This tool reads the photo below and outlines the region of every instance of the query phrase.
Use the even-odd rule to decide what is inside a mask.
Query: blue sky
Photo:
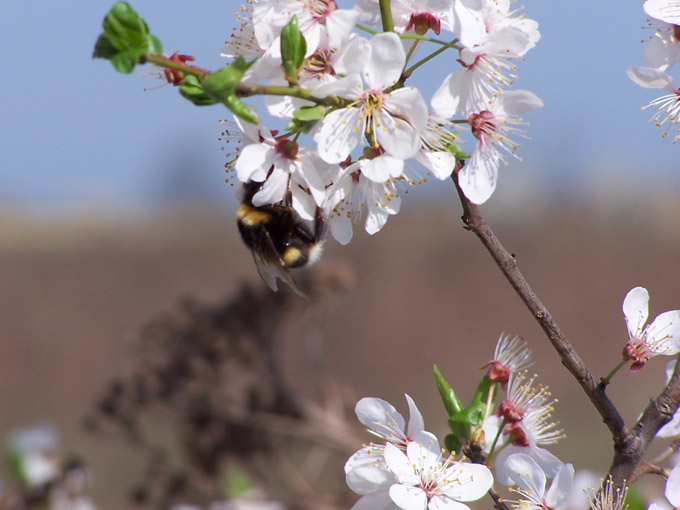
[[[96,205],[113,212],[160,201],[201,199],[217,203],[234,201],[224,181],[224,157],[217,139],[221,130],[218,120],[229,116],[221,107],[197,108],[177,96],[176,90],[141,75],[143,70],[127,75],[116,74],[108,62],[90,59],[103,17],[113,2],[93,0],[64,3],[10,0],[3,5],[4,26],[0,36],[3,51],[2,150],[0,156],[0,205],[42,208]],[[525,162],[502,169],[499,187],[514,174],[537,180],[553,189],[569,191],[588,187],[590,182],[621,178],[679,189],[678,146],[661,139],[661,131],[647,122],[652,113],[639,110],[657,94],[634,85],[624,73],[629,65],[642,65],[643,39],[649,35],[640,2],[528,0],[522,4],[528,17],[538,20],[543,38],[519,65],[516,88],[530,89],[542,98],[546,107],[528,115],[530,141],[523,142],[520,152]],[[132,0],[133,7],[143,15],[168,52],[176,50],[196,56],[199,66],[214,69],[225,63],[218,53],[230,32],[239,3],[229,0],[156,1]],[[433,90],[437,68],[431,68],[427,83],[415,81],[429,95]]]

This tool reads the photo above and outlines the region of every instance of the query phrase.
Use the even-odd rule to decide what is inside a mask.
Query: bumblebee
[[[304,297],[304,294],[297,285],[289,269],[304,267],[315,263],[320,257],[326,233],[325,219],[321,210],[317,207],[313,221],[302,219],[291,205],[292,197],[289,190],[282,203],[266,205],[258,207],[252,204],[252,198],[263,185],[258,182],[249,182],[244,187],[244,197],[237,211],[237,225],[245,245],[251,250],[258,272],[267,285],[273,290],[277,291],[277,279],[284,281],[299,295]]]

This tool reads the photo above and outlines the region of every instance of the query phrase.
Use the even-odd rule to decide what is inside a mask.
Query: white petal
[[[431,433],[426,431],[422,431],[415,434],[412,440],[407,446],[406,454],[411,465],[416,467],[419,472],[421,467],[426,471],[440,464],[442,455],[437,438]]]
[[[367,61],[370,56],[371,48],[369,41],[362,37],[355,37],[346,44],[338,49],[332,56],[332,62],[333,68],[338,74],[348,76],[353,74],[359,76]]]
[[[671,355],[677,354],[680,350],[680,310],[675,310],[662,313],[657,316],[652,323],[648,325],[645,332],[646,342],[652,352],[656,354]]]
[[[382,488],[386,491],[388,486],[396,482],[394,475],[387,469],[383,456],[379,453],[377,448],[373,447],[365,447],[354,454],[345,464],[346,480],[348,487],[353,491],[359,494],[368,494],[376,491]]]
[[[444,494],[440,495],[436,495],[429,501],[427,509],[430,510],[469,510],[469,507],[463,503],[457,501],[453,499],[449,498]]]
[[[572,490],[574,483],[574,469],[572,464],[568,463],[565,464],[552,481],[551,485],[546,494],[545,500],[547,505],[551,508],[558,508],[562,506],[564,502],[568,499]]]
[[[420,478],[419,474],[415,472],[414,468],[409,458],[398,448],[391,443],[387,443],[385,446],[384,453],[385,462],[390,470],[400,482],[409,485],[416,485],[420,483]]]
[[[426,130],[428,121],[428,108],[419,91],[413,87],[408,87],[394,91],[387,96],[384,101],[385,108],[393,114],[404,118],[409,121],[412,126],[420,130]]]
[[[480,2],[460,1],[454,2],[454,10],[455,24],[457,35],[463,45],[469,47],[475,46],[483,43],[486,37],[486,29],[481,10]]]
[[[422,416],[420,412],[412,398],[407,394],[405,394],[409,409],[409,419],[407,433],[407,437],[411,439],[415,436],[415,434],[424,430],[424,421]]]
[[[353,229],[351,220],[344,215],[339,216],[337,215],[333,215],[328,218],[328,222],[333,238],[342,245],[348,244],[351,240],[353,236]]]
[[[370,235],[372,235],[376,233],[382,229],[386,223],[389,217],[389,213],[386,212],[383,208],[377,207],[370,207],[366,218],[365,227],[366,232]]]
[[[354,74],[335,80],[321,83],[313,88],[312,89],[312,96],[318,98],[324,98],[331,95],[338,96],[350,100],[356,100],[363,91],[361,80],[359,76]]]
[[[402,510],[425,510],[427,507],[427,495],[422,489],[418,487],[395,484],[389,488],[389,495],[393,502]]]
[[[357,108],[345,108],[332,112],[323,119],[321,128],[318,134],[318,150],[319,154],[323,160],[329,163],[339,163],[344,161],[358,143],[363,135],[363,125],[360,119],[360,110]]]
[[[298,185],[291,185],[292,202],[292,206],[299,215],[302,218],[306,220],[313,220],[316,212],[316,204],[313,197]]]
[[[363,425],[383,436],[397,440],[405,439],[404,431],[405,425],[405,421],[401,414],[389,403],[379,398],[366,397],[359,400],[355,407],[356,416]]]
[[[433,96],[430,104],[437,115],[446,118],[454,116],[458,107],[460,100],[459,90],[456,86],[456,78],[461,78],[461,73],[465,70],[460,70],[455,73],[449,74],[442,83]]]
[[[359,15],[357,11],[336,9],[329,14],[325,19],[325,23],[328,35],[329,47],[336,48],[343,46],[343,44],[353,30]]]
[[[623,312],[631,338],[639,338],[643,327],[648,317],[648,307],[649,295],[647,290],[642,287],[635,287],[629,291],[624,299],[622,307]]]
[[[271,204],[279,202],[283,200],[288,186],[289,174],[277,166],[274,169],[257,193],[253,196],[252,201],[254,206],[259,207],[267,204]]]
[[[661,71],[667,71],[680,59],[680,49],[677,44],[670,34],[656,32],[646,44],[643,57],[646,65]]]
[[[630,66],[627,71],[627,74],[632,81],[641,87],[667,90],[673,92],[675,87],[674,85],[673,78],[662,71],[657,69],[646,67]]]
[[[455,156],[447,151],[429,151],[424,149],[419,151],[416,157],[418,161],[431,171],[438,179],[443,180],[450,177],[456,161]]]
[[[383,154],[371,160],[361,160],[360,167],[363,175],[372,181],[378,183],[384,183],[391,177],[398,177],[403,172],[404,162],[403,160],[394,158],[385,154]]]
[[[460,462],[447,469],[445,477],[452,481],[442,489],[446,496],[459,501],[476,501],[483,497],[489,490],[493,484],[494,479],[490,470],[485,466],[480,464],[464,463]]]
[[[490,149],[486,149],[478,146],[471,158],[459,173],[459,183],[464,193],[469,200],[476,204],[481,204],[487,201],[491,196],[495,190],[498,174],[499,158],[496,152]]]
[[[533,446],[530,449],[529,455],[537,462],[548,478],[554,478],[561,469],[564,463],[549,451],[545,449]]]
[[[390,499],[387,488],[386,490],[365,495],[352,506],[351,510],[395,510],[394,502]]]
[[[646,14],[652,17],[670,24],[680,25],[680,7],[678,4],[677,0],[648,0],[644,3],[643,8]]]
[[[398,36],[392,32],[376,34],[370,41],[372,50],[370,59],[364,69],[364,78],[369,87],[380,90],[384,89],[396,83],[402,72],[406,58],[402,44]]]
[[[276,157],[276,153],[273,147],[266,144],[254,143],[248,145],[243,148],[235,164],[235,167],[239,181],[244,182],[251,180],[261,182],[265,180],[270,169],[273,164]]]
[[[669,502],[676,508],[680,507],[680,463],[678,463],[671,471],[667,480],[665,490],[665,495]]]
[[[538,464],[528,455],[521,453],[517,453],[510,456],[506,459],[504,469],[508,470],[508,476],[512,479],[513,485],[517,485],[521,488],[530,491],[537,499],[543,499],[545,491],[546,479],[545,474]]]
[[[533,93],[526,90],[515,90],[517,91],[503,92],[494,105],[494,110],[497,108],[502,108],[502,111],[512,115],[520,115],[526,112],[535,110],[543,106],[543,101]]]
[[[389,155],[399,159],[405,160],[415,156],[420,147],[420,138],[417,131],[406,121],[393,117],[383,110],[378,112],[378,119],[379,126],[376,127],[376,140],[385,150]]]

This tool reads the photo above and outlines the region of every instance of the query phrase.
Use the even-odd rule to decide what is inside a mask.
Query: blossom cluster
[[[540,98],[526,90],[507,91],[515,78],[516,64],[540,39],[537,23],[511,8],[509,0],[429,0],[425,1],[395,0],[390,3],[394,29],[380,34],[371,28],[380,24],[381,15],[378,0],[360,0],[350,9],[340,9],[334,0],[255,0],[241,11],[240,22],[220,53],[226,57],[254,60],[240,83],[248,86],[279,86],[278,92],[265,95],[266,114],[287,124],[282,131],[265,128],[262,114],[252,109],[259,121],[257,126],[237,119],[238,131],[226,138],[240,138],[240,146],[230,153],[235,156],[228,165],[240,183],[262,183],[251,202],[257,207],[287,201],[303,219],[311,220],[317,207],[325,213],[331,235],[343,245],[351,241],[354,225],[361,221],[369,234],[379,231],[400,208],[402,189],[422,182],[430,174],[442,180],[451,176],[457,159],[466,159],[458,178],[465,195],[474,203],[484,203],[495,190],[499,166],[519,147],[513,138],[526,136],[519,115],[543,106]],[[282,63],[282,31],[294,16],[307,45],[303,61],[292,78]],[[412,74],[434,57],[439,57],[447,74],[428,103],[419,89],[405,84]],[[299,122],[301,112],[321,104],[324,112],[307,124]],[[475,144],[471,154],[464,154],[458,145],[466,133]],[[439,48],[418,60],[415,56],[429,46]],[[310,133],[311,146],[301,146],[300,135]]]
[[[644,53],[645,66],[631,66],[627,72],[629,77],[638,85],[645,88],[660,89],[666,92],[663,96],[658,97],[642,109],[650,108],[657,109],[650,121],[659,127],[666,127],[662,136],[666,137],[672,128],[677,128],[680,124],[680,89],[675,85],[673,77],[667,73],[680,61],[680,2],[676,0],[646,0],[643,5],[644,10],[655,30],[654,35],[648,39]],[[674,143],[680,138],[680,130],[674,137]]]

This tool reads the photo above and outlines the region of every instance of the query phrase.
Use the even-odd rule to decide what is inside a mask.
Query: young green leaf
[[[325,116],[327,108],[323,105],[319,105],[315,106],[304,106],[297,110],[293,112],[293,118],[305,122],[312,121],[316,121],[321,119]]]
[[[303,64],[307,48],[306,41],[304,37],[299,30],[297,17],[293,16],[287,25],[283,27],[280,38],[280,45],[283,65],[286,79],[291,82],[297,82],[297,71]]]
[[[224,102],[224,103],[234,114],[243,119],[251,123],[256,124],[258,123],[258,119],[245,103],[242,102],[239,98],[232,94],[233,95],[228,96]]]
[[[456,157],[456,160],[463,160],[471,158],[470,154],[463,152],[457,144],[450,143],[447,146],[448,151]]]
[[[495,397],[496,385],[490,381],[488,377],[484,376],[480,382],[470,405],[454,415],[449,417],[449,425],[453,433],[459,437],[470,439],[472,431],[481,427],[485,417],[487,409],[487,402],[492,391],[491,400]]]
[[[455,415],[462,410],[462,404],[456,396],[454,391],[447,381],[443,377],[438,369],[436,363],[433,367],[433,372],[436,384],[448,415],[451,416]]]
[[[103,21],[104,32],[99,36],[94,49],[93,58],[109,59],[117,71],[130,74],[142,56],[152,54],[162,54],[162,47],[160,41],[149,32],[146,22],[125,2],[118,2],[111,9]]]
[[[197,77],[192,75],[186,75],[179,87],[179,91],[182,96],[197,106],[203,106],[212,105],[218,103],[219,101],[211,97],[205,93]]]
[[[253,64],[248,62],[240,55],[232,64],[215,72],[208,74],[201,82],[204,92],[209,96],[220,102],[224,101],[231,95],[232,95],[247,69]]]

